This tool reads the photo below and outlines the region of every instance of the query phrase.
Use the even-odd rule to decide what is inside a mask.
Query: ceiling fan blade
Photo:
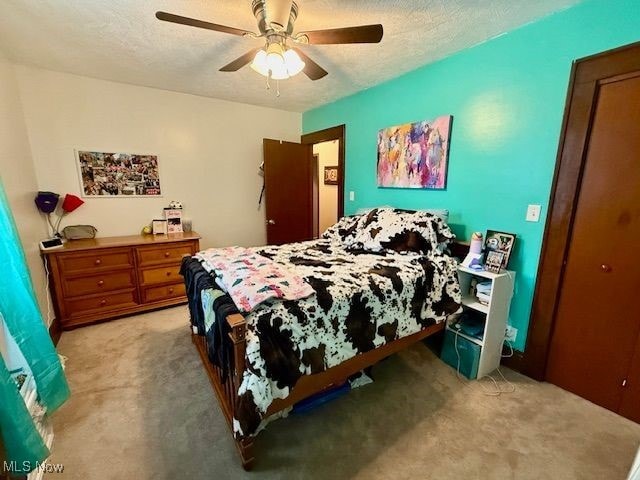
[[[305,62],[305,66],[303,72],[312,80],[317,80],[322,78],[329,73],[321,67],[314,61],[298,48],[292,48],[301,58]]]
[[[306,36],[308,40],[306,43],[318,45],[323,44],[344,44],[367,43],[379,43],[383,36],[383,27],[380,23],[374,25],[370,25],[321,30],[305,32],[301,32],[295,36],[299,39]]]
[[[235,72],[249,63],[253,60],[256,54],[262,47],[257,47],[247,52],[233,61],[219,69],[219,71],[226,72]]]
[[[160,11],[156,12],[156,18],[163,21],[185,25],[200,28],[217,31],[230,34],[242,36],[249,35],[254,35],[250,32],[235,28],[204,21]]]

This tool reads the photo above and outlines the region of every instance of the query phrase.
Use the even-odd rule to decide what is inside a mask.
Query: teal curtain
[[[10,334],[16,342],[32,372],[36,383],[40,402],[47,410],[48,414],[56,410],[69,396],[69,388],[58,356],[42,318],[34,293],[24,254],[22,250],[15,224],[9,208],[3,185],[0,180],[0,270],[2,277],[0,281],[0,313]],[[48,452],[38,435],[28,412],[4,361],[0,361],[0,431],[8,461],[31,462],[32,465],[48,456]]]

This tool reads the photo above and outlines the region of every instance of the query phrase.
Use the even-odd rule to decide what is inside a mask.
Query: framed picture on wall
[[[76,150],[76,159],[81,185],[82,196],[99,198],[123,196],[134,197],[158,197],[162,196],[157,155],[120,153],[88,150]]]
[[[338,185],[339,181],[338,166],[324,166],[324,185]]]
[[[429,189],[440,190],[446,189],[449,154],[449,148],[453,116],[449,115],[444,115],[431,120],[427,120],[384,128],[379,131],[377,142],[377,182],[379,187]]]

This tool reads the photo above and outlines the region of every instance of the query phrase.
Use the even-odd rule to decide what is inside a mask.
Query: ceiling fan
[[[289,0],[253,0],[252,9],[258,25],[259,34],[235,28],[164,12],[159,11],[155,14],[159,20],[252,38],[265,38],[265,45],[251,50],[221,68],[221,72],[235,72],[251,62],[251,68],[269,79],[280,80],[289,78],[303,71],[312,80],[317,80],[326,76],[328,72],[311,59],[300,48],[289,46],[288,42],[300,45],[354,44],[359,43],[379,43],[383,35],[383,27],[379,24],[293,33],[299,9],[295,1]]]

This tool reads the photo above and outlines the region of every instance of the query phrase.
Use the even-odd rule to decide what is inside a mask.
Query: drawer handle
[[[100,265],[102,263],[101,260],[102,259],[96,259],[94,263],[96,264],[94,265]]]
[[[166,276],[171,276],[172,272],[168,271],[166,272]]]
[[[97,283],[98,286],[102,286],[104,285],[104,281],[103,280],[99,280]]]
[[[165,252],[164,255],[165,257],[169,257],[170,256],[170,252]]]
[[[174,292],[174,288],[169,288],[169,292],[170,294]]]
[[[104,299],[100,301],[100,305],[102,306],[106,305],[107,302],[106,299]]]

